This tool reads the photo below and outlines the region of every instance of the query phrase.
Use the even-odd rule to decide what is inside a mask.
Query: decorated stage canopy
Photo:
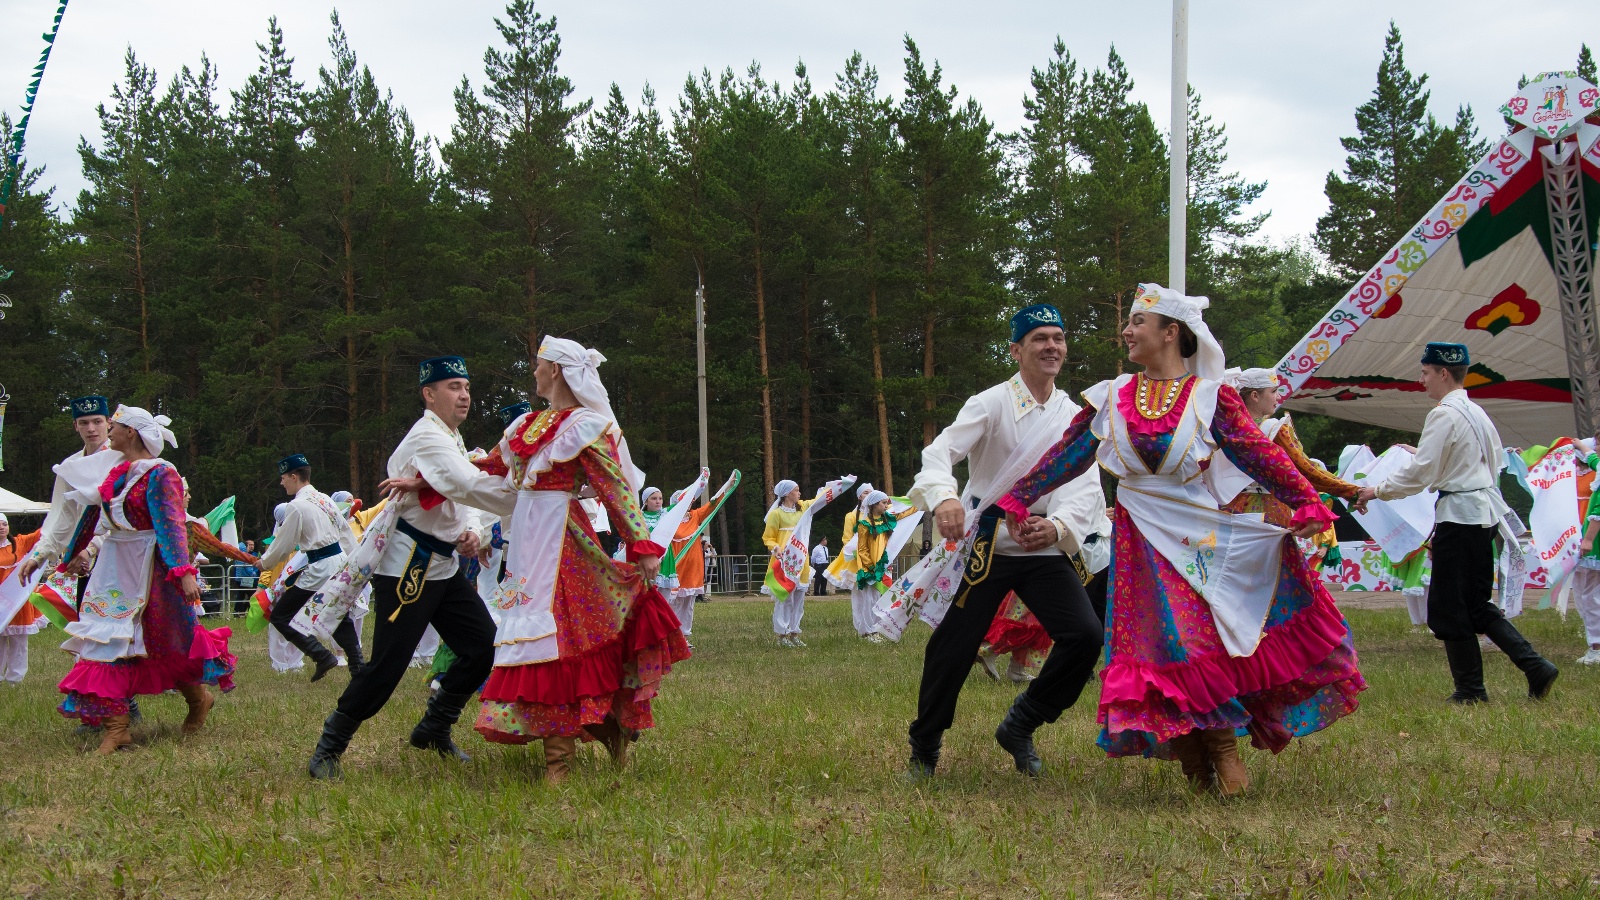
[[[1474,360],[1465,384],[1470,396],[1492,416],[1506,444],[1525,447],[1573,434],[1579,420],[1592,430],[1600,401],[1600,320],[1596,312],[1592,281],[1596,222],[1600,207],[1600,91],[1572,73],[1545,73],[1522,89],[1501,110],[1518,125],[1441,198],[1433,208],[1278,364],[1289,408],[1416,432],[1433,405],[1416,380],[1423,347],[1429,340],[1466,343]]]

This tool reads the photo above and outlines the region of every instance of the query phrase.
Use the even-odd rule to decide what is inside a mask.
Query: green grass
[[[57,630],[34,637],[34,668],[23,687],[0,687],[0,894],[47,897],[132,896],[780,897],[1351,896],[1584,896],[1596,891],[1597,726],[1594,700],[1600,674],[1570,663],[1583,650],[1577,620],[1533,611],[1518,621],[1538,647],[1564,667],[1552,700],[1536,706],[1525,699],[1521,677],[1499,653],[1486,656],[1491,704],[1465,710],[1442,703],[1449,681],[1437,641],[1410,632],[1403,610],[1351,612],[1369,688],[1356,715],[1276,756],[1244,750],[1255,786],[1236,802],[1191,795],[1173,763],[1107,759],[1093,746],[1095,689],[1039,740],[1052,776],[1032,783],[1017,775],[990,736],[1014,691],[975,676],[967,685],[936,782],[912,789],[898,781],[927,628],[918,626],[902,646],[871,647],[852,636],[847,602],[810,603],[806,651],[773,647],[768,604],[717,601],[698,607],[695,658],[677,668],[655,708],[660,725],[637,746],[632,769],[614,774],[596,745],[581,750],[573,779],[560,789],[544,785],[534,750],[488,746],[473,733],[457,734],[476,761],[464,768],[402,746],[424,703],[421,672],[412,672],[388,707],[356,736],[340,784],[312,784],[303,769],[324,717],[347,679],[341,670],[317,685],[269,670],[262,636],[239,634],[239,688],[219,703],[201,736],[180,737],[181,698],[149,698],[136,750],[101,759],[52,709],[66,664]]]

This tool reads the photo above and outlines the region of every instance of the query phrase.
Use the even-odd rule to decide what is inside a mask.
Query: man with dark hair
[[[327,779],[340,776],[340,758],[362,722],[379,713],[398,685],[425,630],[432,625],[458,658],[439,679],[440,691],[429,699],[426,713],[410,734],[410,745],[462,761],[469,759],[453,742],[450,734],[464,707],[493,669],[496,626],[474,586],[466,578],[456,558],[473,558],[489,541],[493,519],[513,512],[517,493],[506,487],[504,478],[481,471],[472,463],[458,429],[471,412],[471,390],[465,360],[452,356],[424,360],[418,367],[423,413],[387,461],[388,479],[379,485],[380,493],[399,486],[408,492],[387,501],[397,513],[371,578],[375,623],[372,661],[353,677],[328,719],[308,766],[312,778]],[[372,533],[363,536],[363,553]]]
[[[318,681],[338,665],[338,658],[315,637],[295,628],[292,621],[306,604],[342,567],[346,554],[356,549],[356,537],[344,515],[329,497],[316,490],[310,482],[311,468],[304,454],[293,454],[278,462],[279,482],[291,499],[282,522],[276,527],[271,544],[261,558],[260,568],[267,571],[287,561],[297,549],[306,555],[306,563],[290,575],[284,592],[271,609],[270,624],[288,641],[317,664],[310,681]],[[332,630],[333,638],[347,656],[352,678],[362,666],[362,647],[354,624],[346,617]]]
[[[1400,499],[1430,488],[1438,492],[1432,541],[1433,573],[1428,599],[1428,627],[1444,645],[1455,686],[1450,702],[1470,704],[1487,701],[1479,634],[1486,634],[1526,676],[1530,698],[1545,699],[1559,673],[1556,666],[1541,656],[1491,602],[1494,574],[1493,540],[1498,527],[1509,541],[1518,539],[1500,526],[1508,509],[1497,485],[1506,458],[1496,428],[1483,409],[1469,399],[1463,385],[1470,362],[1468,347],[1454,343],[1427,343],[1422,359],[1420,381],[1429,397],[1439,404],[1427,415],[1415,454],[1405,465],[1378,484],[1363,487],[1357,501]]]

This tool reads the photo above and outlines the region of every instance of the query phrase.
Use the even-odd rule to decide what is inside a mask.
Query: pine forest
[[[1166,280],[1168,147],[1115,48],[1091,60],[1074,56],[1060,39],[1040,45],[1019,133],[1000,133],[908,34],[902,60],[842,59],[830,75],[805,67],[691,73],[673,93],[581,98],[561,72],[558,24],[527,0],[513,0],[496,20],[501,40],[455,91],[456,120],[448,135],[418,134],[403,105],[365,69],[335,14],[330,27],[331,65],[311,73],[294,65],[275,20],[262,33],[258,68],[237,91],[224,92],[209,60],[159,75],[128,50],[125,74],[99,108],[100,130],[79,146],[87,189],[74,199],[39,192],[40,172],[25,167],[0,237],[0,265],[17,273],[2,288],[15,304],[1,324],[0,367],[12,399],[5,421],[5,486],[47,500],[53,464],[77,447],[65,401],[91,391],[171,415],[181,446],[168,454],[194,484],[196,512],[234,493],[245,537],[265,534],[280,499],[273,462],[291,451],[309,454],[319,488],[371,495],[393,447],[417,416],[416,361],[435,354],[462,354],[473,372],[475,416],[462,428],[468,445],[492,446],[501,429],[494,410],[533,393],[530,360],[545,333],[580,340],[609,358],[601,370],[637,462],[664,491],[690,483],[698,468],[694,295],[704,285],[711,463],[718,481],[734,466],[746,473],[718,545],[733,553],[759,552],[760,521],[775,481],[793,477],[809,491],[825,479],[853,472],[896,494],[909,489],[923,448],[971,394],[1007,377],[1006,318],[1022,304],[1055,303],[1068,322],[1070,349],[1060,386],[1075,392],[1119,370],[1118,332],[1137,282]],[[1371,98],[1356,111],[1344,170],[1327,175],[1328,212],[1303,243],[1273,243],[1259,234],[1266,214],[1249,208],[1265,186],[1229,165],[1227,129],[1190,90],[1189,292],[1213,299],[1208,318],[1234,365],[1271,365],[1485,148],[1469,108],[1435,116],[1424,76],[1406,68],[1401,34],[1391,25]],[[1314,454],[1336,454],[1363,427],[1308,417],[1301,430]]]

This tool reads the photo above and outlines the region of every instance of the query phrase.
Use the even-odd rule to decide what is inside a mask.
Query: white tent
[[[50,503],[32,501],[0,487],[0,512],[7,515],[26,514],[43,514],[48,512],[50,508]]]
[[[1288,408],[1416,432],[1433,405],[1416,381],[1423,347],[1429,340],[1467,344],[1473,361],[1466,383],[1468,394],[1488,412],[1508,445],[1548,444],[1559,436],[1591,433],[1600,419],[1600,316],[1594,294],[1594,237],[1600,206],[1600,91],[1572,73],[1544,73],[1513,96],[1500,111],[1517,123],[1347,294],[1278,364]]]

